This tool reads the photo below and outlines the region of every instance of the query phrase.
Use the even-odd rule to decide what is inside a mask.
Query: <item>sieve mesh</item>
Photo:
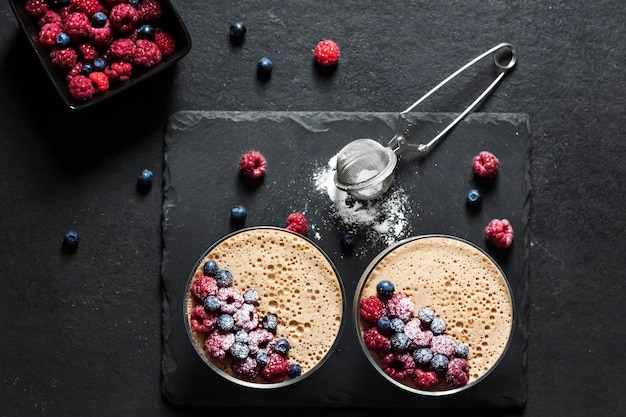
[[[342,185],[351,186],[370,180],[383,172],[389,164],[389,156],[384,146],[370,139],[359,139],[348,143],[339,153],[337,157],[337,179]]]

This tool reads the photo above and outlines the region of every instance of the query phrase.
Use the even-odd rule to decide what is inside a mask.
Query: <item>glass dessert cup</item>
[[[184,320],[190,342],[202,360],[215,372],[226,380],[247,387],[262,389],[284,387],[303,380],[322,366],[336,348],[342,328],[346,306],[344,289],[336,269],[328,257],[320,248],[307,238],[282,228],[270,227],[254,227],[240,230],[224,237],[211,246],[200,258],[190,273],[183,302]],[[258,365],[256,376],[242,375],[235,370],[235,363],[242,363],[228,352],[225,358],[215,357],[205,345],[205,340],[213,332],[226,333],[217,329],[202,334],[192,328],[191,315],[194,308],[203,304],[194,292],[193,284],[204,275],[204,264],[211,259],[221,268],[232,273],[232,288],[236,288],[242,293],[253,288],[258,295],[258,300],[253,304],[258,316],[258,324],[253,330],[245,329],[250,332],[263,329],[262,318],[268,315],[275,315],[278,320],[273,340],[287,339],[291,348],[284,357],[288,363],[296,363],[301,366],[301,374],[295,377],[285,376],[277,380],[264,378],[263,367]],[[258,345],[251,342],[249,358],[256,359]],[[272,350],[268,345],[261,346],[269,356]]]
[[[498,366],[510,343],[514,321],[514,307],[510,285],[503,271],[486,252],[472,243],[456,237],[444,235],[424,235],[406,239],[384,250],[369,264],[357,284],[353,306],[356,329],[361,347],[371,365],[388,381],[403,390],[425,396],[447,396],[469,389],[482,381]],[[444,319],[446,326],[444,334],[452,337],[456,343],[465,344],[469,349],[466,359],[469,370],[465,383],[461,385],[447,382],[445,371],[439,374],[439,383],[431,387],[418,386],[412,370],[405,378],[394,378],[385,372],[383,358],[390,351],[395,354],[399,354],[392,344],[388,351],[376,352],[367,347],[363,333],[373,327],[378,329],[377,324],[363,318],[360,311],[361,300],[368,297],[377,297],[377,284],[386,279],[394,284],[394,294],[403,293],[413,301],[414,311],[412,318],[418,317],[418,311],[423,307],[430,307],[437,317]],[[414,356],[413,352],[420,347],[430,347],[421,340],[409,338],[411,347],[402,352]],[[436,373],[431,364],[421,365],[415,360],[415,369]],[[420,326],[422,330],[429,329],[423,320]],[[389,303],[385,303],[385,312],[392,310]],[[456,353],[449,355],[450,360],[459,358]]]

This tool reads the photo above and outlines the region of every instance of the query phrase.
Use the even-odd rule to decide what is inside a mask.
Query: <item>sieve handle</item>
[[[400,113],[395,134],[388,144],[389,147],[393,149],[397,155],[407,149],[410,149],[424,155],[441,139],[451,130],[468,114],[478,106],[496,87],[508,72],[516,65],[517,57],[515,48],[510,43],[501,43],[486,51],[473,59],[446,78],[417,101]],[[461,113],[444,129],[428,143],[416,145],[408,143],[405,137],[405,132],[408,127],[407,117],[408,113],[461,73],[486,57],[493,54],[494,65],[501,71],[487,88]],[[504,63],[500,62],[498,52],[509,50],[510,56],[508,62]]]

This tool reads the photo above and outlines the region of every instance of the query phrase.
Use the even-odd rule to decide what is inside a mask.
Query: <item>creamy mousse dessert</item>
[[[379,370],[398,384],[416,392],[438,395],[457,391],[478,381],[495,367],[505,352],[512,331],[513,311],[511,291],[505,276],[497,265],[481,250],[469,243],[453,237],[433,235],[413,238],[390,248],[373,261],[365,272],[357,288],[355,305],[359,333],[364,347],[372,362]]]
[[[243,384],[252,384],[259,387],[269,387],[277,383],[285,383],[301,378],[322,364],[331,351],[340,331],[344,309],[343,292],[337,273],[325,254],[309,241],[298,234],[279,228],[264,227],[246,229],[228,236],[212,247],[199,261],[187,285],[187,297],[184,308],[190,338],[196,350],[206,363],[223,376]]]

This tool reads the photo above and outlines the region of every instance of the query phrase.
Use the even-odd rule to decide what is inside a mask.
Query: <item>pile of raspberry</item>
[[[86,101],[109,90],[112,86],[126,82],[138,74],[144,72],[175,52],[176,48],[176,39],[162,27],[163,8],[158,0],[27,0],[24,6],[27,14],[39,27],[39,42],[48,51],[53,67],[65,77],[70,95],[77,101]]]
[[[360,299],[359,313],[363,327],[362,336],[365,344],[372,354],[378,356],[383,371],[393,379],[405,383],[412,381],[418,389],[429,391],[462,387],[469,382],[469,366],[467,360],[470,348],[464,343],[457,342],[454,337],[446,333],[446,321],[435,314],[434,310],[429,307],[423,307],[416,311],[415,305],[409,296],[395,291],[392,281],[384,280],[377,284],[377,294]]]
[[[263,381],[273,383],[300,376],[302,370],[299,364],[289,361],[290,344],[287,339],[277,337],[278,317],[270,313],[262,317],[257,310],[259,296],[255,289],[240,290],[233,286],[233,276],[228,270],[220,269],[215,261],[209,260],[203,265],[203,274],[193,281],[190,289],[191,295],[196,302],[189,312],[189,324],[193,332],[201,334],[204,339],[204,350],[209,357],[215,360],[228,361],[234,375],[243,380]]]

